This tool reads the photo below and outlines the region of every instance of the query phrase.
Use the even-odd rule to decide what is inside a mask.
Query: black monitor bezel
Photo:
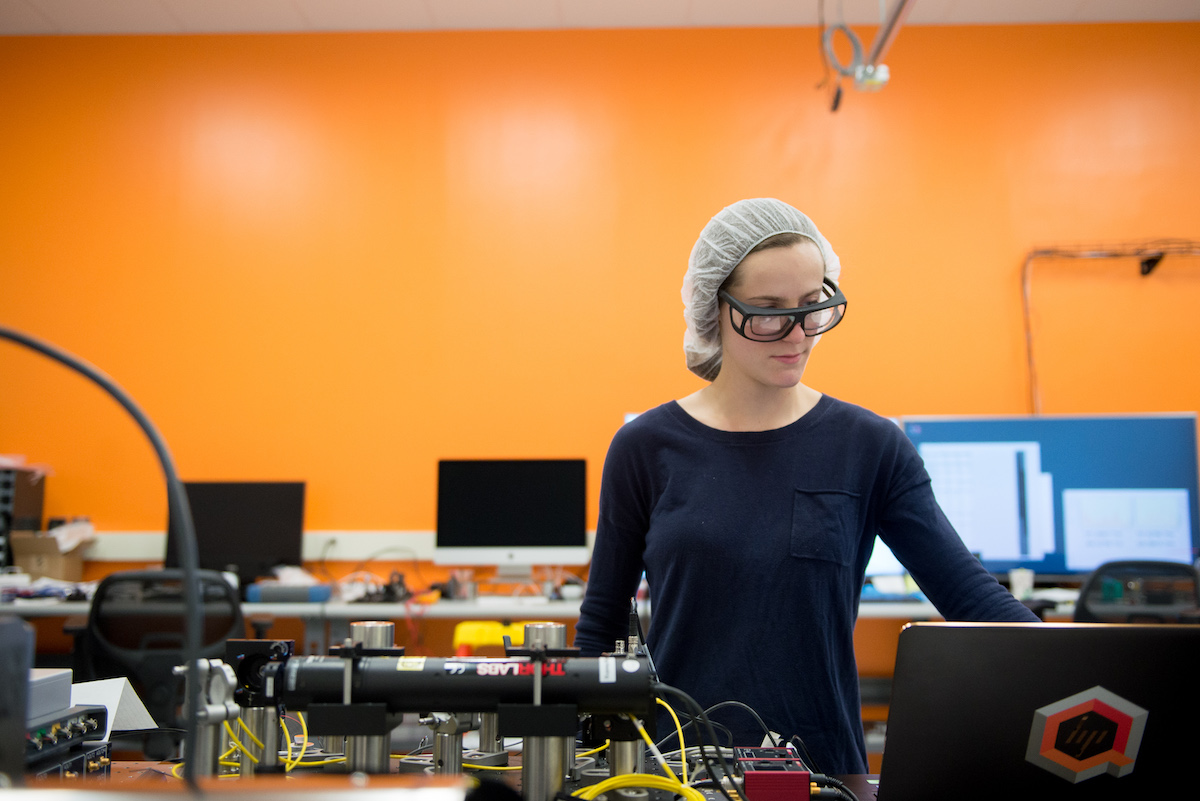
[[[438,461],[437,507],[435,549],[476,548],[533,549],[587,547],[586,517],[587,503],[586,459],[443,459]],[[524,510],[539,515],[533,525],[526,525],[518,532],[513,518]],[[530,503],[539,500],[553,503],[553,507],[531,510]],[[512,490],[524,491],[525,497],[517,497]],[[555,519],[561,524],[552,529]]]
[[[184,483],[196,533],[199,568],[223,571],[233,569],[243,590],[257,579],[269,575],[274,567],[284,565],[298,566],[302,565],[304,521],[307,490],[305,481],[188,481]],[[169,519],[164,567],[178,567],[179,563],[173,524]]]

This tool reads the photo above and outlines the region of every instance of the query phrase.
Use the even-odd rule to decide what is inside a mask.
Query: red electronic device
[[[801,760],[795,748],[789,745],[780,747],[735,748],[735,757],[742,774],[744,795],[748,801],[793,801],[810,798],[811,773]]]

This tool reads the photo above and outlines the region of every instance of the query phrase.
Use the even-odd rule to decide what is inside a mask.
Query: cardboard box
[[[77,547],[66,553],[61,553],[56,540],[53,536],[28,532],[10,532],[10,543],[14,564],[30,575],[34,579],[45,577],[72,582],[81,581],[83,564],[82,547]]]

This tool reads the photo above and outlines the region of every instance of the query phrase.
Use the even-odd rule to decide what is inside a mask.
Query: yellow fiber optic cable
[[[665,777],[651,774],[627,774],[610,778],[576,791],[573,795],[586,801],[591,801],[599,795],[613,789],[632,788],[637,787],[664,790],[683,797],[689,801],[705,801],[705,795],[698,790]]]
[[[588,756],[602,751],[608,748],[611,742],[610,740],[606,740],[603,745],[593,749],[581,752],[576,754],[576,758]]]
[[[242,718],[238,717],[239,728],[245,732],[259,749],[263,749],[265,747],[263,743],[245,723]]]
[[[298,712],[294,719],[299,722],[302,730],[303,744],[299,753],[292,759],[293,745],[291,735],[287,728],[285,720],[286,716],[281,716],[279,720],[287,743],[287,755],[283,760],[285,772],[290,772],[296,767],[302,764],[301,762],[309,746],[309,737],[306,722],[302,713]],[[321,762],[303,763],[304,766],[322,764],[329,764],[326,760]]]
[[[291,769],[286,766],[292,762],[293,748],[292,738],[286,724],[285,716],[280,716],[279,721],[286,744],[285,772]]]
[[[662,769],[667,773],[670,779],[678,785],[683,786],[669,766],[661,753],[653,741],[649,736],[640,720],[630,716],[629,718],[635,726]]]
[[[682,782],[686,784],[688,780],[687,773],[687,765],[686,750],[681,723],[676,713],[670,705],[661,698],[656,698],[656,702],[667,709],[675,724],[680,746]]]
[[[236,748],[246,755],[253,763],[258,764],[259,759],[243,745],[237,737],[227,719],[223,724],[227,734]]]
[[[340,764],[346,761],[346,757],[335,757],[327,759],[298,763],[299,766],[304,767],[308,767],[321,766],[331,764]]]

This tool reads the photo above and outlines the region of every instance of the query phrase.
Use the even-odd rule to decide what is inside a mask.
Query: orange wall
[[[887,414],[1018,413],[1029,411],[1020,299],[1020,265],[1031,248],[1200,235],[1200,24],[904,28],[887,59],[893,80],[880,94],[848,92],[839,112],[830,113],[814,29],[774,29],[156,37],[12,37],[0,39],[0,323],[34,333],[99,365],[129,391],[161,429],[185,479],[303,478],[309,482],[309,529],[431,530],[438,457],[585,456],[591,464],[593,526],[600,464],[621,417],[699,387],[683,366],[680,280],[694,236],[716,210],[742,196],[779,196],[810,212],[842,255],[848,322],[822,342],[807,376],[816,388]],[[1179,411],[1200,407],[1198,259],[1174,257],[1144,280],[1133,263],[1039,262],[1033,286],[1039,371],[1045,412]],[[166,504],[154,458],[123,412],[87,383],[38,357],[0,342],[0,450],[52,465],[47,513],[90,515],[101,530],[162,530]]]

